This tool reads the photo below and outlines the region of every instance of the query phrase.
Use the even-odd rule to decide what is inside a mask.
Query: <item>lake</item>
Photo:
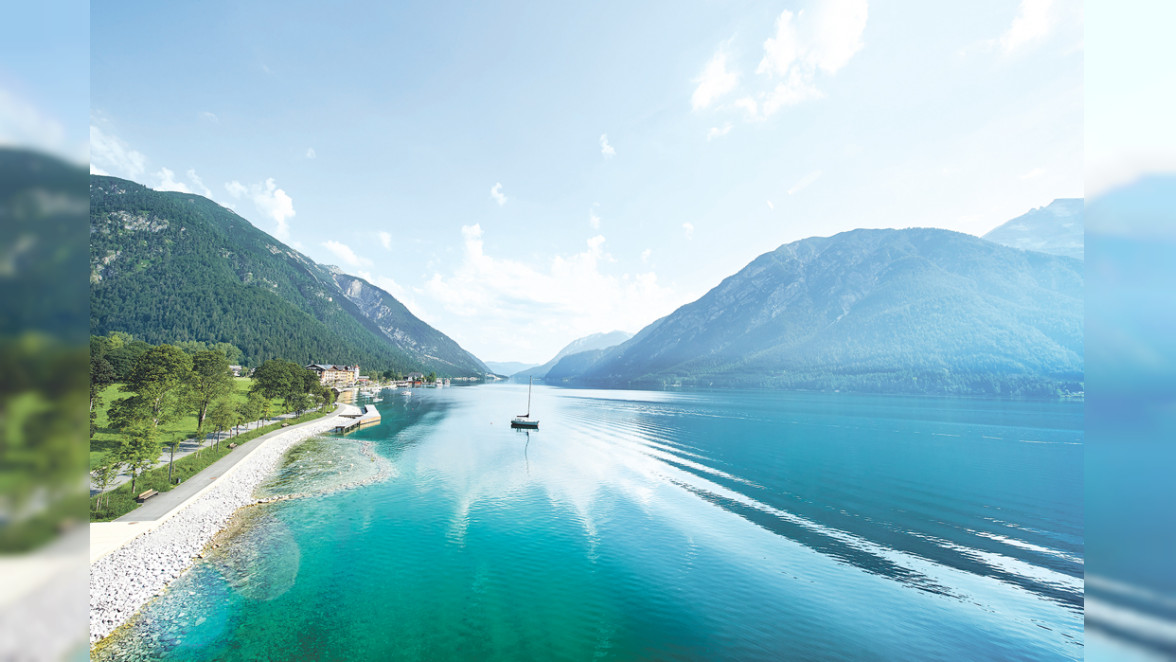
[[[688,392],[565,389],[535,386],[532,413],[541,420],[539,431],[511,430],[508,420],[526,408],[526,385],[509,384],[416,390],[410,398],[384,391],[381,425],[308,443],[290,454],[284,469],[263,491],[307,496],[245,509],[219,539],[219,545],[102,647],[94,659],[237,660],[482,660],[1081,659],[1083,651],[1083,403],[748,391]]]

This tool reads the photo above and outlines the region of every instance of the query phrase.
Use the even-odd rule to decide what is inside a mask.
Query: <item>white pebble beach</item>
[[[90,643],[98,642],[125,623],[154,597],[162,593],[169,583],[185,572],[218,532],[222,530],[239,508],[264,501],[254,496],[255,489],[275,472],[287,451],[302,441],[321,434],[339,424],[336,417],[326,417],[268,439],[218,479],[202,494],[173,514],[160,525],[136,537],[118,549],[92,563],[90,567]]]

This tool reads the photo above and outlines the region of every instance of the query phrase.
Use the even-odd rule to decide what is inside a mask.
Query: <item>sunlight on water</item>
[[[536,388],[534,411],[542,421],[539,431],[511,431],[508,419],[525,395],[525,385],[428,390],[379,403],[384,422],[367,430],[308,443],[292,454],[265,494],[320,494],[248,508],[212,552],[105,647],[98,659],[634,659],[863,659],[1076,659],[1082,657],[1082,403],[1018,402],[781,393],[682,393]]]

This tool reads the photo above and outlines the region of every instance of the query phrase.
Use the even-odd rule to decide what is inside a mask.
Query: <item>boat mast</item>
[[[526,417],[529,418],[530,416],[531,392],[533,381],[533,376],[529,377],[528,398],[528,404]]]

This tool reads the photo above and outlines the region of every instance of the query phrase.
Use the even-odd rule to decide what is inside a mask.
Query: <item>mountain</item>
[[[373,322],[392,344],[405,353],[415,357],[429,368],[437,368],[441,374],[452,374],[455,369],[474,374],[481,375],[491,371],[486,365],[463,349],[453,340],[417,318],[402,304],[391,295],[361,278],[343,273],[336,267],[327,265],[334,281],[348,300],[354,304],[365,317]]]
[[[1038,208],[1005,223],[984,235],[984,239],[1012,247],[1083,259],[1084,255],[1084,199],[1056,199],[1046,207]]]
[[[660,319],[618,347],[577,359],[583,366],[561,366],[547,381],[616,386],[752,386],[904,393],[946,393],[1042,395],[1083,389],[1083,264],[1076,259],[1014,249],[968,235],[934,228],[901,230],[856,230],[825,238],[812,238],[790,243],[760,257],[697,300]]]
[[[196,340],[233,343],[252,366],[275,356],[301,362],[357,363],[365,369],[423,370],[450,376],[472,376],[487,373],[485,365],[446,336],[415,317],[391,295],[361,279],[318,264],[260,230],[230,210],[198,195],[157,191],[114,177],[90,176],[90,330],[95,336],[123,330],[151,343]]]
[[[544,376],[544,380],[549,383],[557,383],[573,381],[586,372],[609,353],[615,346],[580,352],[568,355],[560,359],[556,363]]]
[[[631,338],[632,334],[622,331],[612,331],[612,332],[592,334],[573,341],[558,352],[553,358],[543,365],[511,374],[512,379],[525,379],[532,377],[539,379],[544,379],[548,372],[552,368],[563,358],[575,354],[587,351],[607,348],[621,343]]]
[[[500,375],[511,375],[515,373],[537,367],[537,364],[517,362],[502,362],[486,361],[485,363],[493,373]]]
[[[1176,223],[1172,222],[1176,201],[1176,175],[1150,174],[1089,200],[1088,209],[1086,265],[1089,273],[1096,274],[1086,292],[1087,315],[1086,332],[1091,373],[1099,387],[1099,404],[1087,408],[1115,420],[1123,420],[1123,411],[1139,411],[1140,407],[1165,407],[1176,398],[1176,334],[1171,333],[1176,321],[1176,261]]]
[[[78,230],[87,214],[89,205],[85,194],[88,175],[84,168],[32,150],[0,147],[0,289],[3,293],[3,302],[0,306],[0,337],[10,337],[32,331],[48,334],[79,346],[85,342],[86,298],[77,284],[85,278],[85,238]]]

